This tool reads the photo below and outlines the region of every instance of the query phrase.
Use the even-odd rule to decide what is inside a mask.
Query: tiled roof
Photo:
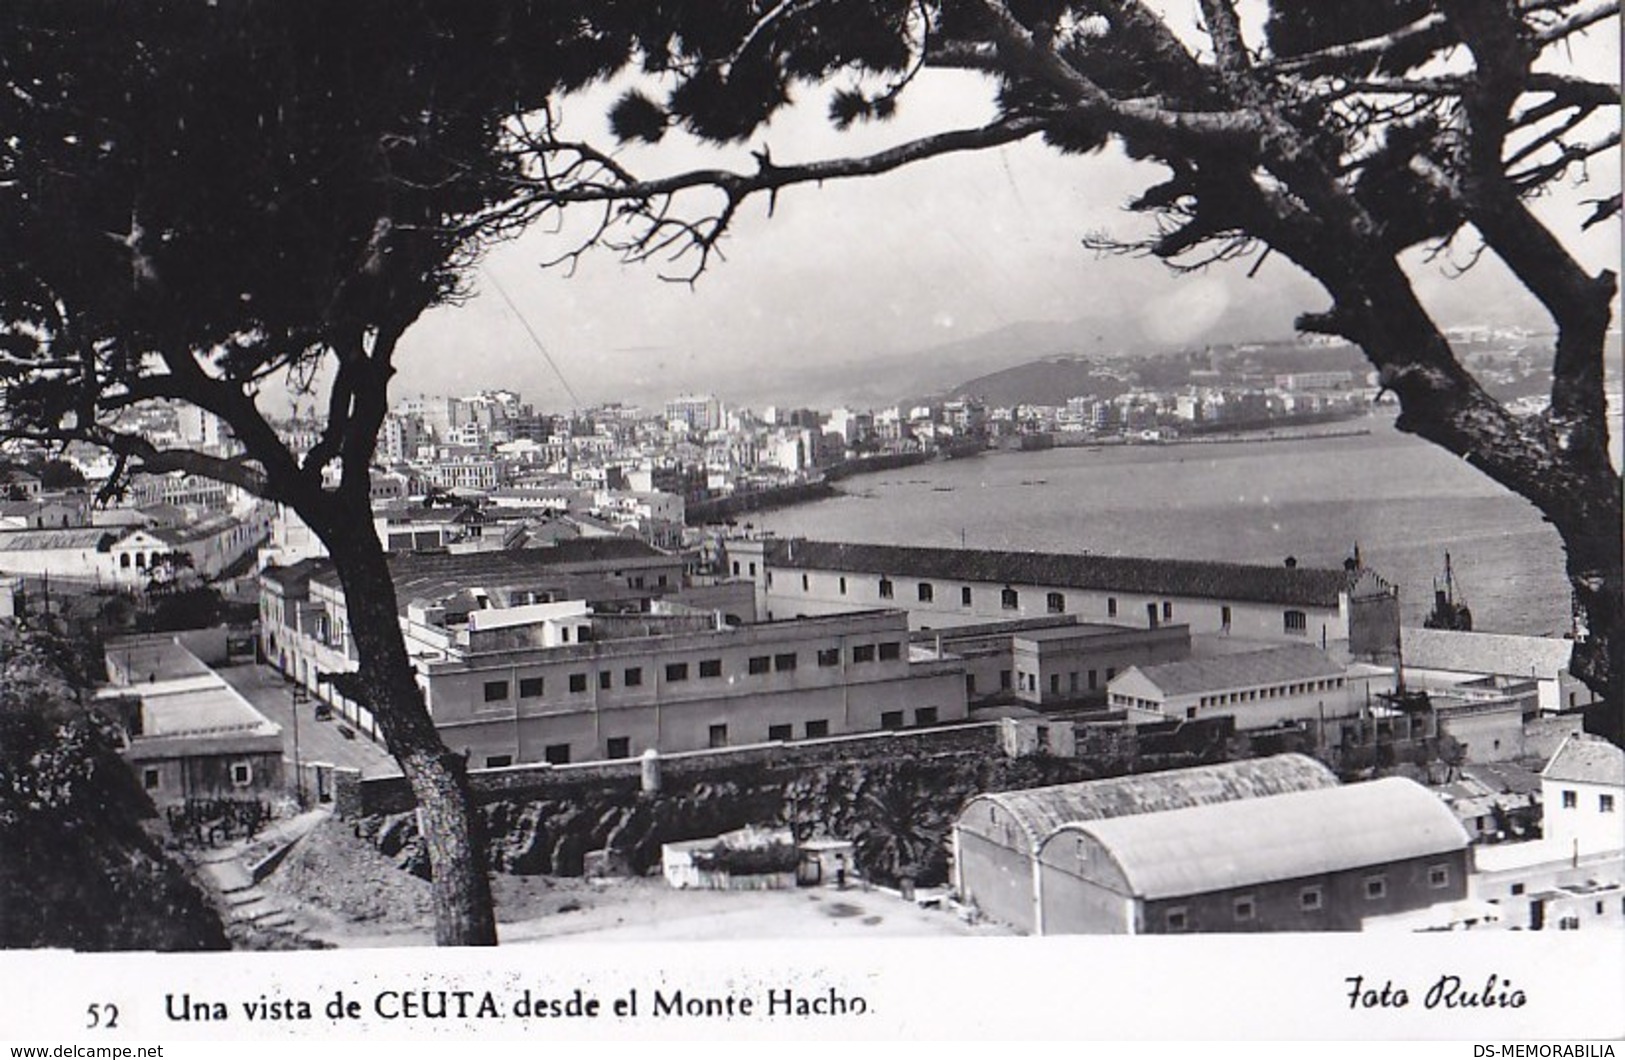
[[[1477,783],[1489,792],[1525,795],[1539,793],[1541,789],[1539,776],[1513,762],[1501,763],[1469,763],[1459,767],[1463,776]]]
[[[625,561],[675,559],[637,539],[619,538],[568,539],[550,547],[464,553],[399,553],[387,558],[398,601],[403,603],[414,598],[438,599],[467,586],[493,587],[555,577],[564,577]],[[330,560],[311,573],[311,581],[340,589],[340,579]]]
[[[1569,736],[1559,747],[1540,775],[1546,780],[1625,786],[1625,751],[1601,737],[1583,733]]]
[[[316,573],[332,569],[332,561],[327,558],[306,558],[288,566],[274,565],[264,568],[260,573],[260,578],[281,585],[286,596],[290,588],[298,589],[308,582]]]
[[[1343,676],[1346,670],[1320,650],[1310,645],[1288,645],[1260,650],[1189,659],[1137,668],[1140,674],[1168,696],[1246,688]]]
[[[1338,779],[1323,763],[1301,754],[1285,754],[1261,758],[1023,790],[979,795],[968,801],[960,815],[960,822],[978,822],[974,807],[990,804],[1009,816],[1025,835],[1030,849],[1034,849],[1061,825],[1070,822],[1115,817],[1335,786]]]
[[[779,568],[861,571],[882,575],[1043,586],[1154,595],[1335,608],[1350,576],[1341,570],[1083,554],[1021,552],[844,543],[775,538],[765,541],[766,563]]]
[[[172,527],[157,526],[149,528],[144,532],[169,545],[179,545],[194,541],[205,539],[230,529],[241,523],[233,516],[223,514]]]
[[[1553,679],[1560,671],[1568,669],[1574,643],[1567,639],[1403,627],[1401,634],[1403,664],[1408,668]]]
[[[1392,777],[1363,783],[1068,825],[1062,830],[1089,833],[1109,851],[1137,898],[1157,899],[1210,893],[1282,880],[1304,878],[1459,851],[1470,841],[1450,807],[1414,780]]]

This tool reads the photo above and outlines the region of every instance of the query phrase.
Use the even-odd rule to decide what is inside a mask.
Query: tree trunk
[[[329,545],[344,588],[350,629],[359,655],[360,669],[345,687],[373,713],[388,748],[401,767],[417,798],[422,835],[430,857],[437,945],[496,945],[497,937],[483,829],[470,792],[465,760],[447,749],[433,723],[417,685],[400,626],[397,604],[385,557],[370,521],[344,528]]]
[[[1597,392],[1582,401],[1563,393],[1575,377],[1604,363],[1604,327],[1581,329],[1563,319],[1553,402],[1596,409],[1576,421],[1556,415],[1516,417],[1488,395],[1461,366],[1396,262],[1380,253],[1371,255],[1362,268],[1348,268],[1350,258],[1295,250],[1294,259],[1321,282],[1333,296],[1335,310],[1319,320],[1358,344],[1402,403],[1398,429],[1416,434],[1464,458],[1501,485],[1534,504],[1563,540],[1577,636],[1570,671],[1602,701],[1586,713],[1585,730],[1625,743],[1625,619],[1620,475],[1610,462],[1598,371]]]

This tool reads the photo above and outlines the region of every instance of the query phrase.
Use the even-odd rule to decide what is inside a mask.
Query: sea
[[[1436,586],[1442,588],[1448,555],[1455,599],[1470,608],[1478,631],[1560,636],[1571,631],[1571,600],[1559,537],[1532,505],[1498,485],[1465,461],[1393,427],[1391,415],[1378,414],[1337,425],[1343,435],[1288,439],[1058,448],[1031,452],[995,451],[843,480],[839,495],[811,503],[749,515],[755,529],[824,540],[1208,560],[1337,568],[1357,550],[1362,562],[1399,588],[1403,622],[1419,626],[1431,608]]]

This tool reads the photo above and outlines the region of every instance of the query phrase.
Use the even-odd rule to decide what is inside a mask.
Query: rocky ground
[[[815,889],[734,893],[674,890],[660,877],[590,879],[498,873],[492,877],[501,935],[505,944],[539,941],[732,941],[789,938],[845,938],[991,934],[1000,932],[988,925],[971,924],[949,909],[923,908],[888,891]],[[381,853],[349,823],[330,819],[305,836],[264,884],[291,917],[298,933],[314,945],[348,947],[429,945],[433,935],[428,883]]]

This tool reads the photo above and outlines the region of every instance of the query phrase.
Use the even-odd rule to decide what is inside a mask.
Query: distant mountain
[[[1168,350],[1169,346],[1146,339],[1129,319],[1082,318],[1069,321],[1021,321],[976,336],[908,351],[844,359],[837,362],[775,362],[753,393],[747,393],[736,376],[727,387],[735,399],[746,403],[791,405],[881,407],[918,397],[939,397],[962,390],[966,378],[976,379],[1041,360],[1078,357],[1101,359],[1138,357]],[[1226,342],[1257,335],[1243,330],[1245,321],[1215,331],[1212,341]]]
[[[945,396],[950,398],[977,396],[994,406],[1011,406],[1019,404],[1060,404],[1068,397],[1090,393],[1102,398],[1111,398],[1126,391],[1129,384],[1097,361],[1063,356],[1033,361],[977,377],[952,387]]]

